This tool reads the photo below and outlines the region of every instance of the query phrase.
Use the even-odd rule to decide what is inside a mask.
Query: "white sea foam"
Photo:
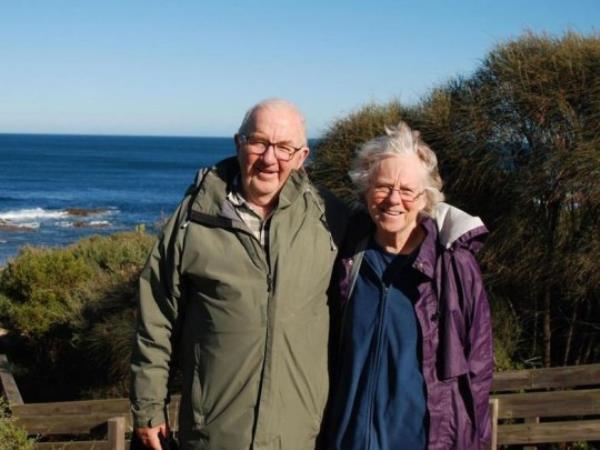
[[[39,222],[20,222],[22,223],[9,224],[18,228],[27,229],[28,229],[32,230],[37,229],[41,226]]]
[[[37,208],[14,210],[0,212],[0,222],[5,222],[16,225],[25,221],[33,221],[53,219],[63,219],[73,215],[69,209],[63,209],[49,210],[38,207]],[[96,210],[91,209],[87,212],[83,209],[84,212],[83,217],[88,216],[93,216],[98,217],[114,215],[120,213],[119,209],[114,207],[110,207],[106,209],[100,208]],[[68,226],[66,221],[58,221],[55,225],[62,226]],[[71,208],[75,210],[79,208]]]
[[[64,228],[71,228],[74,226],[73,222],[69,221],[58,221],[54,223],[56,226]]]
[[[108,221],[104,220],[98,220],[96,221],[91,221],[89,222],[89,226],[102,227],[109,226],[112,224]]]
[[[38,208],[29,209],[11,210],[13,211],[0,212],[0,220],[14,222],[19,222],[36,220],[53,219],[66,217],[69,214],[64,210],[47,210],[38,207]]]

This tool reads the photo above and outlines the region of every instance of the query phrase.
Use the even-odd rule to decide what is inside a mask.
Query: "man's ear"
[[[299,169],[302,167],[310,152],[310,150],[308,147],[304,147],[303,149],[299,151],[296,157],[296,161],[297,163],[295,169]]]
[[[239,153],[240,147],[241,146],[239,138],[239,134],[237,132],[234,136],[234,141],[236,148],[236,153]]]

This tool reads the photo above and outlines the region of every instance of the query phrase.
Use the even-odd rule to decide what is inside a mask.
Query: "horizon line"
[[[121,137],[126,138],[130,137],[135,138],[173,138],[194,139],[198,138],[219,139],[232,139],[233,141],[234,136],[199,135],[181,134],[138,134],[134,133],[130,134],[126,133],[83,133],[77,132],[73,133],[55,132],[4,132],[0,131],[0,136],[54,136],[58,137],[62,136],[67,137]],[[308,140],[319,140],[319,137],[307,137]]]
[[[59,136],[82,137],[145,137],[168,138],[204,138],[233,139],[233,136],[198,135],[184,134],[151,134],[129,133],[89,133],[75,132],[71,133],[59,132],[0,132],[0,136]]]

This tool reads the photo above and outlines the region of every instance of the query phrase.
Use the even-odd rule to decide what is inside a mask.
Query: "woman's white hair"
[[[425,187],[426,205],[423,212],[430,214],[437,203],[444,200],[444,196],[441,191],[443,182],[439,174],[436,154],[422,140],[418,131],[412,129],[404,122],[400,122],[396,127],[385,127],[386,134],[372,139],[361,146],[353,162],[349,176],[358,189],[360,198],[364,201],[364,195],[369,188],[373,172],[378,167],[382,160],[395,156],[401,156],[416,155],[425,169]]]

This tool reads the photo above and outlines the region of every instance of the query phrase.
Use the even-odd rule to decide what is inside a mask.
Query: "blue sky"
[[[587,34],[600,32],[600,4],[599,0],[463,1],[286,1],[66,0],[0,0],[0,132],[122,134],[228,136],[234,133],[246,109],[259,100],[274,96],[290,99],[300,106],[307,118],[310,137],[317,137],[334,121],[370,102],[386,102],[395,98],[410,105],[433,88],[458,75],[469,75],[495,44],[518,36],[525,30],[559,35],[568,29]]]

